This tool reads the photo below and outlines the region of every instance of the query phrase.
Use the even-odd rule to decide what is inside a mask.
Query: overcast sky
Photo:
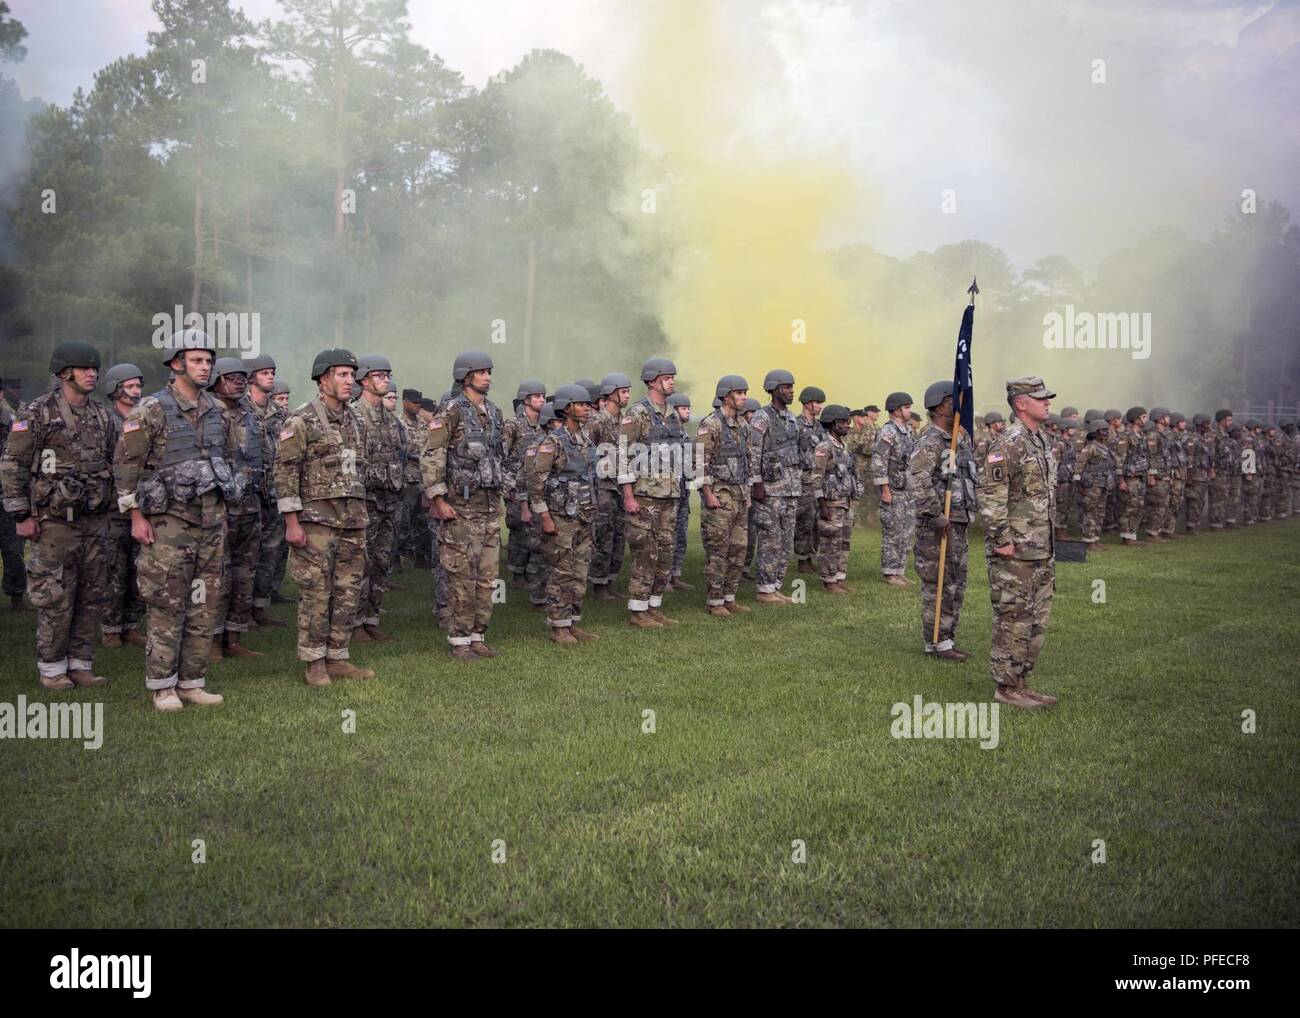
[[[1225,0],[1093,0],[889,0],[853,3],[824,0],[717,0],[713,20],[727,50],[717,58],[746,72],[727,79],[725,131],[788,156],[843,160],[869,184],[876,207],[870,216],[849,211],[827,242],[862,241],[899,256],[972,236],[1003,247],[1021,267],[1044,253],[1062,253],[1087,266],[1143,230],[1166,222],[1202,236],[1236,211],[1243,187],[1281,200],[1300,215],[1300,2],[1242,3]],[[411,0],[413,36],[477,86],[533,48],[556,48],[576,58],[653,135],[643,63],[657,59],[646,38],[664,39],[659,20],[673,5],[657,0]],[[2,68],[25,92],[62,104],[115,56],[143,51],[155,22],[147,0],[9,0],[13,13],[29,30],[27,61]],[[241,6],[255,21],[278,13],[275,0],[244,0]],[[957,215],[941,212],[942,191],[956,191]],[[681,95],[668,97],[673,115],[692,116]],[[1093,82],[1097,60],[1105,61],[1106,83]]]

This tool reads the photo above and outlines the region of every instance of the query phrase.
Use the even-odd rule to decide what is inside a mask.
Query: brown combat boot
[[[841,588],[836,581],[827,581],[823,581],[823,588],[825,592],[836,595],[848,593],[847,591]]]
[[[592,642],[600,639],[599,635],[585,630],[576,625],[571,625],[569,629],[570,634],[576,638],[579,642]]]
[[[460,661],[475,661],[479,660],[479,656],[471,649],[470,645],[457,645],[450,648],[450,654],[453,659]]]
[[[602,584],[594,586],[594,599],[598,601],[607,602],[621,602],[625,598],[616,591],[612,584]]]
[[[1131,546],[1135,547],[1144,544],[1140,540],[1132,538],[1121,538],[1121,544],[1125,546]]]
[[[375,671],[368,669],[357,668],[347,660],[328,659],[325,663],[326,674],[332,679],[339,678],[370,679],[375,677]]]
[[[960,648],[954,646],[950,651],[960,656],[962,660],[966,660],[970,658],[970,653]]]
[[[224,697],[219,694],[210,693],[201,688],[192,688],[188,689],[176,687],[176,694],[183,703],[200,706],[214,706],[221,705],[224,701]]]
[[[366,630],[364,626],[356,626],[353,631],[349,641],[362,643],[367,642],[372,642],[372,638]]]
[[[711,605],[706,607],[707,613],[714,617],[730,619],[731,614],[724,605]]]
[[[240,633],[232,631],[228,631],[224,634],[223,649],[225,657],[242,658],[258,658],[265,656],[263,652],[255,651],[243,646],[240,640]]]
[[[728,601],[724,606],[729,613],[733,615],[751,613],[753,609],[736,601]]]
[[[53,677],[42,676],[38,678],[39,685],[48,690],[57,691],[65,691],[74,688],[75,684],[65,675]]]
[[[258,625],[262,627],[275,628],[283,628],[287,627],[287,623],[273,617],[263,607],[254,607],[251,614],[252,620]]]
[[[1032,710],[1041,708],[1043,704],[1024,695],[1023,688],[999,685],[994,695],[994,699],[1000,703],[1021,709]]]
[[[1057,698],[1033,689],[1028,686],[1024,686],[1021,690],[1022,694],[1027,698],[1036,701],[1045,706],[1050,706],[1057,703]]]
[[[225,656],[222,649],[222,637],[219,635],[213,637],[209,653],[209,662],[218,662],[224,659]]]
[[[124,635],[124,643],[143,648],[147,646],[147,639],[136,629],[127,629]]]
[[[331,681],[323,659],[318,659],[307,664],[305,676],[308,685],[314,687],[328,686]]]
[[[932,656],[944,660],[963,662],[968,659],[966,655],[953,649],[946,649],[932,652]]]
[[[105,647],[112,648],[122,647],[124,643],[121,633],[103,633],[101,639],[101,645]]]
[[[889,574],[883,576],[883,582],[887,585],[904,588],[911,585],[910,581],[904,576],[897,574]]]
[[[665,628],[662,624],[654,619],[648,611],[630,611],[629,625],[635,628],[650,629],[660,629]]]
[[[755,599],[758,604],[783,605],[787,605],[793,602],[784,595],[776,591],[769,592],[758,592]]]
[[[157,711],[165,713],[177,712],[183,710],[183,704],[177,695],[175,688],[166,688],[153,691],[152,698],[152,704]]]
[[[811,559],[801,559],[798,561],[797,572],[803,574],[815,574],[817,570],[815,565]]]
[[[479,640],[471,643],[470,648],[476,655],[481,657],[490,658],[497,656],[497,652],[483,641]]]
[[[670,584],[671,589],[683,591],[693,591],[695,587],[682,579],[681,577],[673,577]]]
[[[677,624],[678,620],[666,616],[659,608],[652,607],[647,611],[651,618],[662,626],[671,626]]]
[[[363,627],[364,631],[371,640],[375,642],[388,642],[397,638],[381,631],[377,625],[372,625],[368,624]]]
[[[576,646],[579,641],[572,634],[568,632],[568,627],[551,626],[550,629],[550,641],[561,646]]]
[[[92,671],[77,669],[70,669],[66,676],[77,686],[82,687],[98,686],[107,684],[108,680],[106,677],[95,675]]]
[[[741,575],[743,580],[751,582],[756,581],[756,574],[750,569],[747,568],[743,570]]]

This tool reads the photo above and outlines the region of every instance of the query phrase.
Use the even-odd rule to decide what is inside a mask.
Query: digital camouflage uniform
[[[802,413],[795,417],[798,428],[801,478],[801,492],[796,513],[794,547],[796,559],[810,571],[817,554],[819,531],[818,494],[812,481],[815,452],[827,434],[817,419],[810,420]]]
[[[47,679],[59,679],[71,672],[91,672],[107,592],[109,510],[112,506],[112,460],[115,432],[104,406],[89,398],[82,407],[71,407],[60,388],[20,407],[12,424],[0,463],[0,479],[5,511],[18,517],[32,515],[40,527],[27,564],[27,585],[30,602],[37,608],[36,641],[39,675]]]
[[[18,536],[12,514],[0,508],[0,555],[3,561],[3,593],[10,598],[20,599],[26,591],[27,585],[26,571],[23,555],[23,539]],[[6,444],[14,418],[7,402],[0,398],[0,450]]]
[[[541,543],[548,567],[545,590],[545,605],[548,624],[553,628],[569,629],[580,623],[593,549],[593,530],[596,518],[595,447],[582,428],[571,432],[566,425],[541,438],[527,449],[525,455],[530,461],[527,476],[529,506],[540,527],[541,514],[549,511],[556,533],[542,535]]]
[[[990,595],[994,615],[990,665],[992,678],[999,687],[1024,688],[1044,644],[1054,588],[1054,560],[1055,468],[1050,449],[1041,432],[1032,431],[1017,418],[990,444],[978,487],[979,510],[985,526]],[[1014,547],[1011,557],[998,556],[993,549],[1010,543]]]
[[[1122,538],[1136,541],[1146,498],[1147,479],[1150,467],[1148,439],[1141,431],[1129,426],[1117,438],[1115,448],[1116,468],[1127,490],[1122,492],[1119,521],[1119,529]]]
[[[592,586],[607,586],[615,582],[621,570],[624,552],[625,522],[617,465],[620,417],[602,408],[588,420],[587,431],[600,456],[597,472],[597,505],[594,550],[589,573]]]
[[[243,493],[241,499],[226,501],[227,521],[225,551],[225,566],[214,631],[214,638],[228,632],[239,634],[250,629],[254,586],[262,538],[261,515],[264,474],[264,441],[261,430],[261,419],[242,401],[213,394],[224,410],[225,420],[234,448],[232,467],[238,476]]]
[[[968,563],[967,528],[977,510],[977,474],[970,437],[962,429],[959,434],[955,462],[949,456],[952,435],[931,422],[923,432],[909,458],[909,491],[914,502],[916,523],[914,557],[921,588],[921,622],[925,652],[932,653],[953,650],[967,581]],[[942,601],[939,607],[939,641],[933,640],[939,567],[943,533],[941,527],[948,490],[951,494],[947,547],[944,551],[944,581]]]
[[[701,487],[708,485],[719,504],[712,509],[701,500],[700,531],[705,557],[706,604],[712,608],[734,603],[745,562],[750,500],[750,485],[756,478],[750,464],[748,426],[738,416],[729,417],[717,408],[702,420],[696,437],[701,450]]]
[[[681,490],[681,456],[685,435],[682,423],[672,407],[658,408],[648,396],[627,408],[620,422],[620,437],[627,451],[627,461],[621,465],[619,484],[631,484],[640,511],[625,516],[625,529],[631,557],[628,607],[633,613],[661,609],[663,595],[670,585],[678,506]]]
[[[226,496],[242,496],[230,466],[235,452],[221,404],[208,392],[200,392],[196,401],[188,400],[171,385],[141,400],[128,416],[116,453],[114,471],[119,507],[124,511],[139,509],[153,528],[154,543],[139,547],[136,564],[139,593],[147,607],[146,688],[203,689],[225,571]]]
[[[129,631],[138,630],[145,609],[139,597],[136,576],[136,563],[138,546],[131,534],[131,520],[129,512],[117,511],[115,495],[114,506],[108,515],[107,568],[107,585],[104,610],[101,621],[101,633],[121,636]],[[122,434],[122,426],[126,419],[113,403],[106,407],[114,430],[114,450]]]
[[[916,523],[912,495],[909,489],[909,462],[916,440],[912,429],[892,419],[881,429],[874,452],[872,464],[873,484],[878,490],[888,483],[891,491],[891,501],[887,503],[882,498],[880,504],[881,530],[881,571],[884,576],[904,574],[908,551],[913,548]]]
[[[331,412],[322,395],[290,412],[280,433],[274,475],[279,512],[295,512],[307,539],[304,547],[290,547],[289,568],[298,589],[298,658],[304,662],[348,660],[350,643],[366,573],[366,529],[368,520],[365,483],[364,440],[356,414],[349,404]]]
[[[542,427],[521,408],[518,414],[503,424],[502,438],[505,474],[503,489],[506,499],[506,522],[508,533],[507,566],[514,579],[532,593],[534,603],[541,604],[545,601],[545,565],[540,528],[531,521],[525,524],[521,513],[529,498],[521,473],[525,452],[542,433]]]
[[[366,533],[367,564],[355,625],[378,627],[383,597],[393,565],[396,529],[402,507],[407,435],[398,420],[398,416],[381,405],[372,406],[364,393],[353,405],[361,429],[365,463]]]
[[[504,422],[497,407],[485,397],[477,406],[461,391],[440,408],[425,437],[421,460],[422,482],[427,499],[441,494],[457,513],[455,519],[438,521],[436,538],[440,564],[445,576],[448,640],[453,647],[482,643],[492,615],[492,594],[499,567],[500,515],[505,475],[502,435]]]
[[[846,579],[854,515],[853,506],[864,490],[855,473],[853,455],[846,444],[828,430],[822,429],[823,438],[813,451],[813,467],[805,484],[812,493],[818,540],[816,546],[818,576],[824,584],[839,584]]]
[[[279,591],[281,574],[277,578],[277,570],[286,546],[284,538],[285,526],[284,519],[278,508],[274,483],[274,464],[280,433],[283,429],[286,413],[268,396],[265,405],[260,407],[246,393],[243,404],[258,420],[263,442],[262,455],[263,477],[260,491],[262,530],[253,588],[252,605],[254,609],[264,609],[271,606],[273,595]]]
[[[749,438],[749,461],[757,482],[762,482],[765,498],[752,500],[752,509],[756,530],[756,561],[757,591],[761,593],[780,592],[794,547],[794,533],[799,499],[802,494],[802,475],[799,442],[799,427],[793,414],[770,403],[755,411],[750,421]]]
[[[1113,488],[1114,456],[1104,437],[1089,440],[1076,459],[1074,467],[1074,480],[1079,497],[1080,511],[1080,529],[1083,543],[1092,544],[1100,540],[1108,493]]]

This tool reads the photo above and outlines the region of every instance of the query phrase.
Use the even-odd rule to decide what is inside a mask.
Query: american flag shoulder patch
[[[441,419],[436,418],[430,422],[429,429],[434,430],[439,429],[443,427],[443,423]]]
[[[993,451],[988,454],[987,461],[989,463],[999,463],[1004,461],[1004,458],[1001,452]]]
[[[141,421],[134,419],[129,419],[124,422],[122,428],[124,433],[129,433],[140,429],[141,425]]]
[[[26,420],[14,420],[11,430],[21,432],[28,431],[30,426],[30,422]]]
[[[279,437],[281,441],[289,439],[294,436],[294,430],[290,426],[281,431]]]

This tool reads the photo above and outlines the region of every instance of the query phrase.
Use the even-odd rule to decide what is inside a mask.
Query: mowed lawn
[[[106,703],[103,748],[51,741],[0,742],[0,922],[7,926],[940,926],[1292,926],[1300,923],[1300,711],[1300,519],[1152,547],[1108,550],[1085,564],[1060,564],[1052,621],[1034,684],[1061,697],[1058,707],[1030,715],[1002,709],[999,747],[983,751],[975,741],[896,740],[889,735],[894,702],[989,700],[990,613],[981,535],[972,534],[972,572],[959,643],[975,655],[963,666],[922,657],[917,589],[894,590],[878,583],[878,532],[857,529],[850,576],[859,593],[831,598],[812,580],[806,603],[722,622],[704,614],[702,590],[668,596],[666,607],[682,622],[670,632],[633,632],[620,605],[590,608],[586,621],[602,640],[570,650],[551,646],[524,595],[511,590],[488,635],[502,656],[465,665],[452,662],[431,616],[428,574],[404,570],[384,621],[399,642],[357,646],[353,659],[378,670],[379,679],[309,690],[294,655],[294,629],[256,631],[247,642],[267,657],[213,665],[209,684],[227,703],[164,718],[148,706],[138,648],[100,652],[96,665],[114,681],[102,691],[49,695],[35,685],[33,618],[0,610],[0,700],[98,697]],[[687,578],[700,586],[702,565],[694,517]],[[1242,734],[1244,709],[1256,712],[1257,732]],[[191,862],[194,838],[206,843],[206,863]],[[356,711],[356,734],[342,732],[343,711]],[[1106,581],[1105,604],[1093,603],[1093,580]],[[1095,839],[1105,840],[1105,864],[1093,863]],[[643,734],[645,710],[655,711],[655,733]],[[796,839],[806,845],[806,862],[791,861]]]

